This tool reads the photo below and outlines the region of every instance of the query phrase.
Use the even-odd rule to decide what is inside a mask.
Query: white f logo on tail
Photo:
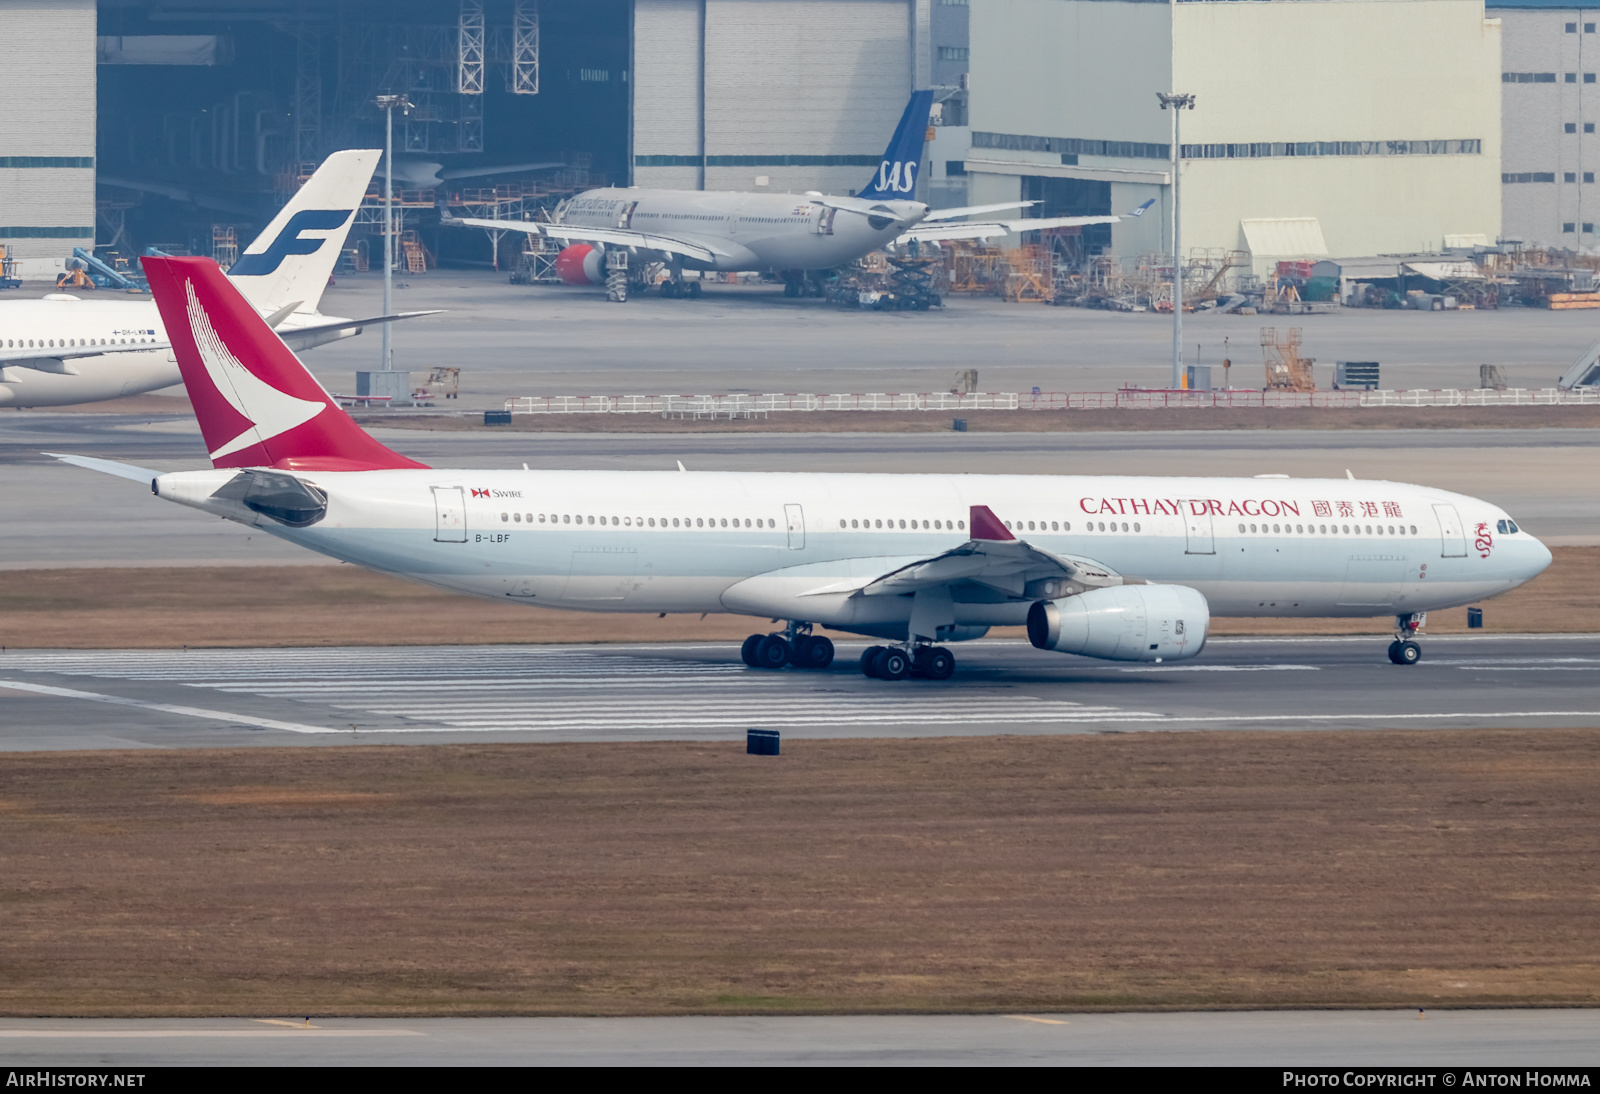
[[[327,408],[327,403],[300,399],[284,393],[256,376],[235,357],[218,336],[198,301],[191,281],[186,280],[187,312],[198,351],[209,378],[217,390],[235,410],[252,424],[234,438],[209,454],[213,460],[272,438],[307,422]]]

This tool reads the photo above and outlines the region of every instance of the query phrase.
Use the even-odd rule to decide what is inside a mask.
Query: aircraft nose
[[[1534,539],[1533,543],[1534,551],[1533,559],[1534,563],[1533,574],[1543,574],[1554,555],[1550,555],[1550,550],[1541,539]]]
[[[1552,552],[1543,542],[1534,537],[1530,537],[1530,549],[1528,553],[1528,567],[1527,580],[1544,571],[1551,563],[1553,559]]]

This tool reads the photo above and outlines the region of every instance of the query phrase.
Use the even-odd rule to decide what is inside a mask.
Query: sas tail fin
[[[361,429],[332,399],[210,258],[191,257],[145,257],[142,262],[214,467],[273,467],[288,470],[351,471],[426,467],[386,448]]]
[[[915,200],[917,178],[927,137],[933,94],[931,90],[913,92],[875,174],[866,187],[857,193],[857,197],[873,200]]]
[[[259,312],[272,313],[292,304],[297,312],[315,312],[382,153],[378,150],[349,150],[332,153],[231,267],[228,274],[240,292]]]

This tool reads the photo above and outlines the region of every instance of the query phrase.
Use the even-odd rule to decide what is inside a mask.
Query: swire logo
[[[471,496],[474,498],[488,498],[492,496],[490,490],[485,489],[471,488]]]

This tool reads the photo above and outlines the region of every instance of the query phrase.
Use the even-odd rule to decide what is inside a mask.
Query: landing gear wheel
[[[785,281],[784,294],[786,298],[795,298],[802,295],[802,286],[793,281]]]
[[[904,650],[897,647],[884,647],[874,658],[872,663],[873,675],[883,680],[902,680],[910,673],[911,660]]]
[[[860,660],[860,671],[867,677],[876,677],[874,666],[877,655],[883,651],[885,647],[877,646],[869,646],[862,654]]]
[[[700,281],[694,281],[687,284],[687,295],[692,299],[698,299],[702,294],[702,285]]]
[[[741,656],[747,667],[756,668],[760,667],[756,653],[758,647],[766,635],[753,634],[744,640],[741,650]]]
[[[670,299],[675,299],[680,295],[679,288],[676,282],[669,280],[661,282],[659,292],[662,297]]]
[[[797,668],[816,670],[827,669],[834,659],[834,649],[832,641],[822,636],[801,635],[795,639],[792,660]]]
[[[955,664],[953,656],[947,649],[936,647],[924,647],[917,650],[914,659],[911,673],[914,677],[937,680],[949,679],[953,673]]]
[[[1389,660],[1394,664],[1403,664],[1401,657],[1401,648],[1403,644],[1401,640],[1397,639],[1390,643],[1387,651]]]
[[[780,669],[790,662],[791,656],[791,648],[787,640],[779,635],[768,635],[762,637],[754,653],[759,667],[769,669]]]
[[[1399,659],[1397,663],[1407,665],[1412,665],[1417,663],[1421,660],[1422,652],[1419,644],[1410,640],[1400,643]]]

